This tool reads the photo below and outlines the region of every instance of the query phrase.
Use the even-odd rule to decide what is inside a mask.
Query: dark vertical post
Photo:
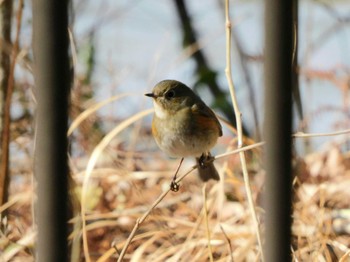
[[[67,245],[67,198],[67,175],[68,171],[67,156],[67,141],[68,97],[70,85],[68,51],[68,29],[67,0],[33,0],[34,35],[33,39],[35,66],[34,70],[36,83],[35,93],[37,98],[36,145],[35,172],[38,184],[36,213],[38,226],[37,261],[67,261],[68,250]]]
[[[5,204],[8,200],[9,174],[9,147],[10,139],[9,135],[10,131],[10,109],[7,105],[6,101],[11,98],[12,93],[9,90],[9,82],[11,67],[11,33],[12,17],[13,5],[12,0],[5,0],[0,5],[0,36],[1,40],[0,45],[0,205]],[[5,216],[5,211],[2,215]]]
[[[293,7],[293,0],[265,0],[265,113],[264,134],[266,142],[265,160],[266,174],[266,194],[265,198],[266,218],[265,261],[272,262],[287,261],[291,261],[291,148],[292,108],[292,77],[293,17],[292,13]]]

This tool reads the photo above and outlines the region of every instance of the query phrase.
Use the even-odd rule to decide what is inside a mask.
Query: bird
[[[152,123],[152,134],[159,148],[169,156],[174,157],[181,158],[180,166],[185,157],[196,157],[199,175],[202,181],[206,182],[211,179],[219,181],[220,177],[213,163],[214,158],[209,151],[216,145],[218,138],[222,136],[222,127],[214,112],[203,102],[201,98],[197,95],[187,86],[183,83],[176,80],[163,80],[155,85],[151,93],[144,94],[147,96],[153,98],[154,112]],[[173,180],[175,184],[176,173]]]

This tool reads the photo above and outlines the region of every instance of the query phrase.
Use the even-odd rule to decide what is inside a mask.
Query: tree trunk
[[[11,55],[11,32],[12,4],[12,0],[4,0],[0,5],[0,71],[0,139],[1,143],[0,152],[0,161],[1,165],[0,174],[0,206],[6,202],[8,197],[9,172],[8,167],[8,146],[3,148],[4,135],[6,131],[9,127],[6,126],[5,119],[5,108],[9,79],[11,63],[10,59]]]

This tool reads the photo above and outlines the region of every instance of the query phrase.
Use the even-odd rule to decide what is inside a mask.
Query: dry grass
[[[139,227],[124,257],[125,261],[207,261],[212,259],[216,261],[258,261],[260,257],[256,234],[249,210],[237,155],[230,155],[216,160],[216,164],[225,179],[218,183],[210,182],[204,188],[194,171],[181,182],[180,192],[169,192]],[[116,142],[111,142],[102,154],[102,158],[91,171],[85,202],[86,220],[86,232],[89,255],[92,261],[114,261],[124,246],[136,222],[162,193],[167,190],[178,161],[164,158],[155,150],[146,149],[152,140],[148,131],[142,128],[136,138],[138,147],[144,145],[143,150],[128,150],[122,145],[130,141],[123,136],[130,131],[126,128],[121,131],[117,149],[113,152]],[[337,261],[343,257],[343,261],[347,261],[350,243],[348,223],[350,219],[348,199],[350,199],[350,155],[341,150],[345,143],[333,143],[320,152],[310,154],[303,158],[295,159],[293,244],[292,248],[295,261]],[[22,175],[24,180],[20,183],[12,183],[10,201],[1,210],[8,209],[9,217],[2,220],[2,232],[0,236],[0,247],[4,261],[33,261],[35,250],[35,232],[32,219],[32,203],[33,185],[31,179],[32,174],[28,171]],[[260,165],[260,151],[256,150],[247,158],[253,198],[259,203],[263,192],[264,172]],[[81,192],[85,175],[84,164],[79,164],[81,159],[72,159],[76,171],[73,176],[77,184],[75,190]],[[226,150],[232,137],[227,134],[220,141],[218,147],[222,153]],[[192,164],[186,161],[181,170],[182,175]],[[263,209],[257,206],[258,217],[263,221]],[[81,230],[77,230],[72,236],[81,236]],[[116,166],[115,158],[123,158]],[[83,255],[82,250],[78,250],[79,258]]]

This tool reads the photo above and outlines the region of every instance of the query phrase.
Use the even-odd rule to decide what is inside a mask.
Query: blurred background
[[[102,99],[111,94],[128,91],[143,93],[148,91],[161,79],[177,79],[196,89],[206,101],[220,112],[221,101],[210,93],[209,73],[201,75],[196,58],[192,56],[198,49],[203,55],[222,93],[229,94],[224,73],[225,65],[225,40],[224,13],[222,1],[187,1],[186,6],[192,27],[196,34],[197,45],[189,46],[184,36],[184,28],[181,22],[176,1],[165,1],[161,3],[149,1],[125,2],[103,1],[97,2],[74,2],[75,9],[73,30],[79,59],[76,72],[86,72],[86,62],[82,63],[90,48],[94,46],[94,69],[91,79],[96,97]],[[349,4],[345,1],[301,1],[299,16],[299,65],[301,98],[304,119],[300,119],[295,113],[295,130],[299,130],[301,124],[308,126],[310,132],[327,132],[340,128],[349,128],[347,93],[349,81],[349,28],[348,24]],[[230,11],[233,22],[233,77],[245,125],[251,136],[261,133],[263,106],[263,4],[258,1],[234,1]],[[130,109],[126,108],[118,114],[129,114],[140,106],[149,106],[150,102],[141,103],[137,98],[136,102],[130,101]],[[315,147],[320,140],[315,139]]]
[[[124,1],[100,0],[73,0],[70,4],[70,34],[72,86],[70,119],[72,124],[87,111],[87,117],[75,127],[70,135],[70,161],[73,177],[77,184],[73,191],[79,194],[89,157],[106,134],[122,122],[137,113],[152,107],[151,101],[143,95],[162,79],[176,79],[191,87],[220,115],[233,124],[233,113],[225,74],[226,60],[224,2],[216,0],[188,1],[170,0],[162,1],[148,0]],[[296,71],[299,77],[300,96],[294,96],[294,132],[320,133],[350,129],[349,91],[350,81],[350,1],[299,1],[299,15]],[[0,212],[8,212],[8,218],[2,220],[2,234],[0,238],[0,250],[6,250],[5,258],[32,259],[34,253],[35,231],[32,218],[34,197],[33,164],[35,133],[35,86],[33,74],[32,33],[32,1],[12,1],[10,34],[8,40],[2,35],[2,58],[7,56],[14,70],[3,73],[2,79],[14,79],[10,109],[9,171],[10,177],[8,197],[0,206]],[[151,114],[126,128],[112,140],[100,156],[93,174],[88,203],[91,214],[109,213],[109,217],[92,217],[90,223],[101,222],[91,233],[92,252],[97,258],[115,242],[125,240],[135,220],[143,209],[135,211],[135,207],[149,206],[153,199],[168,182],[177,163],[160,152],[150,134]],[[348,198],[345,186],[350,184],[349,135],[295,139],[296,174],[300,174],[300,181],[308,185],[298,200],[300,220],[296,227],[295,258],[306,259],[330,256],[327,252],[339,256],[349,250],[349,239],[342,230],[339,238],[334,227],[325,233],[320,228],[330,222],[329,217],[317,222],[311,221],[306,214],[313,215],[311,209],[304,210],[306,204],[331,215],[348,206],[334,194]],[[262,1],[248,0],[231,1],[230,13],[233,25],[232,72],[246,135],[256,142],[261,141],[264,109],[263,85],[264,47],[264,6]],[[238,160],[234,157],[218,164],[227,177],[221,193],[213,186],[213,204],[221,196],[220,203],[231,208],[231,212],[214,207],[211,218],[227,222],[227,233],[237,232],[237,222],[242,234],[232,236],[232,245],[238,248],[234,258],[257,258],[257,251],[252,232]],[[178,221],[169,221],[169,206],[175,215],[196,223],[202,204],[201,189],[193,175],[185,186],[179,203],[172,204],[156,213],[145,227],[156,232],[160,225],[171,232],[165,237],[168,244],[182,243],[188,231],[179,229]],[[260,152],[254,152],[250,168],[255,199],[258,204],[264,176],[260,163]],[[225,127],[224,133],[213,153],[223,153],[235,142],[235,134]],[[314,241],[315,232],[323,236],[327,245]],[[320,185],[327,181],[334,184],[327,186],[331,193],[322,191]],[[218,258],[228,256],[227,249],[217,250]],[[304,235],[298,235],[306,225],[313,228]],[[151,170],[156,173],[151,179],[145,180]],[[225,243],[225,235],[218,229],[217,233]],[[96,105],[102,105],[96,112],[90,109]],[[22,244],[13,253],[13,244]],[[296,252],[304,246],[309,252]],[[0,103],[4,108],[6,92]],[[134,251],[144,242],[134,244]],[[248,251],[238,250],[246,244]],[[113,230],[107,230],[113,220]],[[184,167],[193,164],[190,159]],[[188,191],[198,195],[188,196]],[[189,206],[184,207],[181,200]],[[176,235],[172,230],[177,227]],[[7,82],[1,88],[9,86]],[[326,206],[326,202],[334,205]]]

